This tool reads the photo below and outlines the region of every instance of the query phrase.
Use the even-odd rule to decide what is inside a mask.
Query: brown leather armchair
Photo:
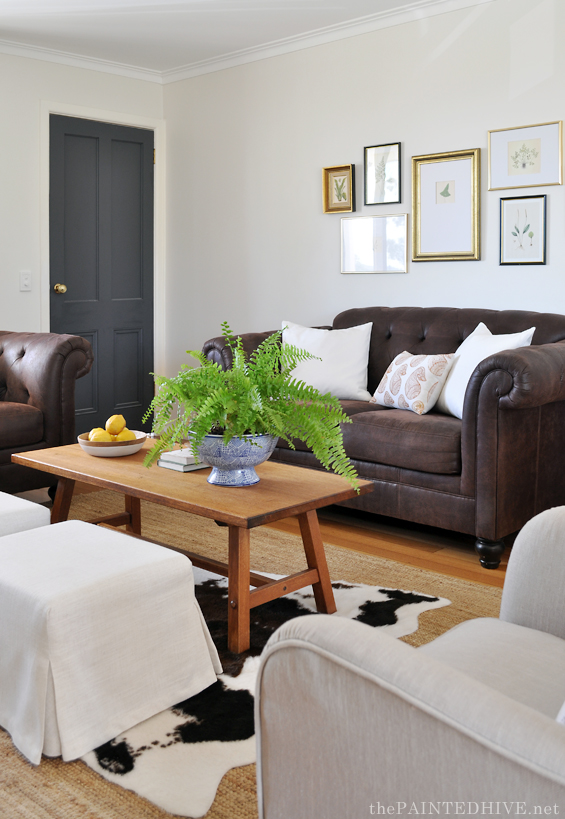
[[[557,314],[473,309],[398,307],[378,307],[350,309],[335,317],[332,330],[373,322],[368,367],[368,391],[373,393],[392,360],[405,349],[413,354],[453,353],[481,321],[495,334],[515,333],[536,326],[531,346],[502,352],[488,357],[479,364],[467,385],[462,420],[433,410],[425,415],[358,401],[340,402],[353,423],[343,427],[345,449],[361,478],[374,481],[375,491],[343,504],[370,512],[474,535],[482,566],[495,569],[504,550],[503,538],[519,530],[532,517],[545,509],[565,504],[565,317]],[[322,468],[312,453],[298,440],[294,451],[281,439],[271,458],[310,468]],[[203,353],[223,367],[231,366],[231,353],[220,336],[205,343]],[[269,333],[243,334],[245,352],[250,353]]]
[[[44,333],[25,333],[0,331],[0,491],[14,493],[56,484],[57,480],[41,472],[11,463],[13,453],[75,443],[75,381],[89,372],[93,362],[91,343],[78,336]]]

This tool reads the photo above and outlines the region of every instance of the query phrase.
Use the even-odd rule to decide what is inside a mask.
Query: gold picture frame
[[[502,190],[563,184],[563,145],[562,120],[532,125],[488,131],[488,190]]]
[[[355,166],[351,164],[327,167],[323,168],[323,213],[334,213],[355,212]]]
[[[480,259],[480,148],[412,157],[412,261],[471,261]]]

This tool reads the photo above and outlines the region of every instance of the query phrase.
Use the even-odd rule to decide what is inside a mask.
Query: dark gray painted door
[[[87,120],[52,115],[50,120],[50,319],[52,332],[76,334],[88,339],[92,343],[95,359],[91,372],[76,383],[77,434],[100,425],[112,414],[123,414],[130,429],[143,429],[141,419],[153,396],[153,253],[153,152],[154,136],[152,131]],[[55,285],[65,285],[66,293],[55,292]]]

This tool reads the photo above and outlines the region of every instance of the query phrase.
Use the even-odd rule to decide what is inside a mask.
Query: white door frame
[[[43,100],[41,104],[40,145],[40,283],[40,327],[42,332],[50,332],[50,263],[49,240],[49,194],[50,134],[49,119],[51,114],[55,114],[135,127],[146,128],[154,131],[156,162],[154,170],[154,367],[156,372],[163,372],[165,368],[165,121],[161,120],[64,103],[56,103]]]

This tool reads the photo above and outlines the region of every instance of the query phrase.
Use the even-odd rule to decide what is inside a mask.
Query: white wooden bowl
[[[147,437],[145,432],[132,430],[136,437],[136,441],[112,441],[108,442],[102,441],[88,441],[88,433],[81,433],[77,439],[82,449],[88,454],[97,457],[120,457],[133,454],[139,451]]]

